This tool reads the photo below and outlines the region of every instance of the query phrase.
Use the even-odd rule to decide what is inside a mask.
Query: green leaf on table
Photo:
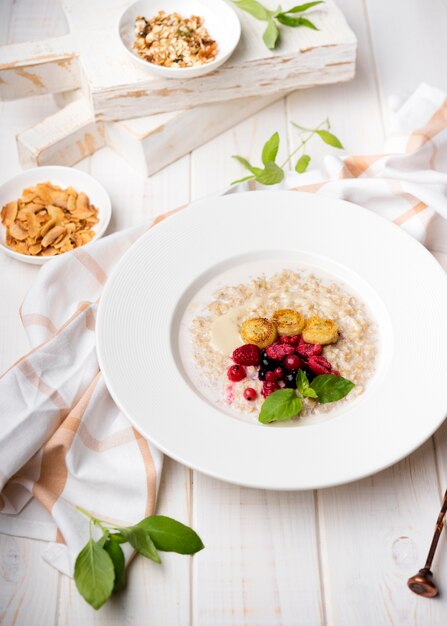
[[[129,527],[119,527],[120,534],[128,541],[137,552],[157,563],[161,563],[161,560],[149,533],[142,527],[137,525]]]
[[[290,16],[284,13],[281,13],[276,16],[276,19],[282,24],[291,27],[296,27],[304,25],[302,22],[305,19],[301,17],[296,17]]]
[[[330,132],[326,130],[315,130],[314,132],[319,135],[320,138],[327,144],[336,148],[342,149],[344,148],[342,144],[338,138],[333,134]]]
[[[318,402],[323,403],[330,403],[341,399],[347,395],[353,388],[355,384],[341,376],[330,374],[325,374],[316,377],[311,383],[311,387],[316,393],[318,397]]]
[[[308,27],[307,28],[318,31],[319,29],[314,23],[306,18],[302,17],[300,19],[300,24],[299,22],[298,26]]]
[[[195,531],[189,527],[169,517],[157,515],[153,515],[144,519],[136,525],[148,532],[156,548],[161,551],[174,552],[181,554],[193,554],[203,549],[204,545]]]
[[[316,399],[318,398],[316,391],[310,387],[310,384],[306,374],[303,370],[299,369],[297,373],[296,382],[299,393],[304,397],[308,397]]]
[[[279,30],[272,18],[269,15],[268,23],[263,35],[263,40],[268,49],[275,49],[279,36]]]
[[[232,159],[233,158],[236,160],[247,169],[255,176],[259,174],[263,171],[262,168],[259,168],[251,165],[247,159],[238,155],[233,155]]]
[[[256,177],[256,181],[261,184],[266,185],[271,185],[279,183],[283,180],[284,176],[284,172],[276,163],[272,162],[268,162],[265,167]]]
[[[324,0],[319,0],[311,2],[310,2],[299,5],[296,6],[286,10],[284,13],[299,13],[304,12],[309,9],[319,4],[324,3]]]
[[[75,584],[79,592],[82,596],[93,608],[98,609],[107,601],[113,591],[115,575],[113,562],[107,551],[91,538],[79,554],[75,562],[74,575]]]
[[[123,589],[125,585],[126,576],[125,567],[125,559],[123,551],[120,545],[120,541],[111,537],[110,536],[104,546],[104,550],[107,552],[111,559],[114,567],[115,577],[113,589],[113,593],[116,593]]]
[[[268,10],[261,4],[255,0],[233,0],[234,3],[241,9],[247,12],[257,19],[260,20],[267,20],[270,15]]]
[[[298,160],[296,164],[295,169],[297,173],[304,173],[307,169],[311,159],[310,155],[304,154],[303,154]]]
[[[238,184],[251,180],[255,179],[255,177],[254,175],[250,175],[237,180],[231,182],[230,185],[234,185]]]
[[[259,417],[259,422],[266,424],[276,421],[283,421],[288,420],[298,415],[302,407],[302,402],[293,389],[288,389],[284,388],[273,392],[267,397],[262,405]]]
[[[278,152],[280,140],[279,133],[275,132],[267,141],[264,145],[262,152],[262,161],[265,167],[269,162],[275,162]]]

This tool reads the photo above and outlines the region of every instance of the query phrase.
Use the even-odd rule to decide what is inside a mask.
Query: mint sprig
[[[285,173],[284,169],[288,162],[293,159],[298,152],[301,153],[295,165],[295,171],[298,173],[303,173],[307,170],[311,160],[311,156],[305,152],[306,146],[313,137],[318,137],[326,144],[338,149],[343,149],[342,143],[334,134],[329,131],[330,125],[328,117],[315,128],[307,128],[292,122],[292,125],[300,131],[299,134],[300,143],[289,155],[281,165],[276,163],[280,142],[279,132],[275,132],[264,144],[261,157],[263,167],[254,166],[244,157],[237,155],[232,156],[251,174],[240,179],[233,181],[232,185],[251,180],[255,180],[259,183],[265,185],[271,185],[280,183],[284,179]]]
[[[203,549],[204,545],[195,531],[172,518],[156,515],[150,516],[129,527],[117,526],[95,517],[78,505],[78,510],[90,519],[90,539],[77,557],[74,570],[74,578],[77,589],[82,596],[93,608],[98,609],[114,594],[122,590],[125,586],[126,578],[124,554],[120,544],[128,542],[139,553],[157,563],[162,563],[157,550],[182,554],[193,554]],[[101,528],[102,534],[99,540],[95,540],[92,535],[93,527]]]
[[[308,19],[295,14],[303,13],[317,5],[322,4],[325,0],[320,0],[306,3],[292,7],[283,11],[281,5],[274,11],[269,10],[256,0],[232,0],[237,6],[257,19],[261,21],[265,21],[267,25],[263,35],[263,40],[268,49],[274,49],[279,41],[280,35],[278,24],[290,27],[305,27],[314,30],[319,30],[313,22]]]
[[[300,369],[297,374],[297,391],[284,388],[271,393],[265,400],[261,407],[261,410],[258,418],[260,422],[266,424],[278,421],[283,421],[291,419],[298,416],[301,411],[303,405],[300,396],[314,399],[319,403],[323,404],[337,401],[343,398],[354,388],[355,384],[339,375],[328,374],[316,376],[310,384],[305,372]]]

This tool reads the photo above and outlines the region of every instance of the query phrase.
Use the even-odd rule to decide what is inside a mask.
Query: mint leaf
[[[326,130],[315,130],[314,132],[319,135],[322,140],[327,144],[334,147],[341,149],[343,149],[344,148],[342,144],[338,138],[333,134]]]
[[[329,374],[325,374],[316,377],[311,384],[311,388],[314,389],[318,397],[318,402],[323,403],[330,403],[341,399],[347,395],[352,390],[355,385],[349,380],[337,375]]]
[[[311,160],[310,156],[306,154],[303,154],[299,159],[295,167],[296,172],[299,173],[303,173],[306,171]]]
[[[276,17],[276,18],[281,24],[292,27],[297,27],[302,25],[301,21],[302,21],[303,18],[290,16],[285,13],[279,13]]]
[[[264,32],[263,36],[263,40],[268,49],[275,49],[277,41],[279,36],[279,32],[278,28],[273,20],[269,15],[268,20],[268,24]]]
[[[255,0],[233,0],[234,4],[243,10],[247,12],[259,20],[267,20],[270,14],[269,14],[268,10]]]
[[[96,542],[91,538],[86,545],[81,551],[76,559],[74,571],[74,578],[77,589],[82,596],[93,608],[98,609],[107,601],[111,594],[113,589],[115,576],[113,563],[108,553]]]
[[[266,424],[276,421],[282,421],[290,419],[298,415],[302,407],[302,402],[293,389],[281,389],[272,393],[267,397],[262,405],[259,417],[259,422]]]
[[[279,147],[280,140],[278,132],[275,132],[267,141],[264,145],[262,153],[262,161],[265,167],[269,162],[275,162]]]
[[[303,5],[298,5],[290,9],[288,9],[283,13],[296,13],[303,12],[319,4],[324,3],[324,0],[317,0],[319,1],[315,1],[302,4]]]
[[[128,541],[119,533],[113,533],[109,535],[110,538],[119,543],[125,543]]]
[[[158,563],[162,563],[154,544],[148,532],[143,528],[137,525],[129,527],[119,527],[120,534],[130,543],[135,550],[144,556]]]
[[[300,18],[300,24],[299,22],[298,26],[308,27],[307,28],[318,31],[319,30],[317,26],[314,23],[307,19],[303,17]]]
[[[144,519],[136,525],[148,532],[155,546],[158,550],[183,554],[193,554],[203,549],[204,545],[195,531],[189,527],[169,517],[153,515]]]
[[[276,184],[282,181],[284,177],[284,172],[277,164],[273,162],[268,162],[265,167],[256,177],[257,182],[266,185],[271,185]]]
[[[125,557],[119,541],[110,537],[104,545],[104,550],[107,552],[111,559],[114,567],[115,577],[113,589],[113,593],[117,593],[124,588],[126,575],[125,570]]]
[[[308,397],[316,399],[317,398],[317,394],[315,390],[311,388],[306,374],[303,370],[299,369],[297,373],[296,382],[299,393],[304,397]]]
[[[236,160],[247,169],[255,176],[259,174],[263,171],[262,169],[251,165],[247,159],[238,155],[233,155],[232,159],[233,158]]]

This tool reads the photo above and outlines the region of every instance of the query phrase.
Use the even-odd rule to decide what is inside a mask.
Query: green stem
[[[100,520],[91,515],[87,510],[80,506],[76,506],[76,509],[89,518],[91,523],[92,523],[100,527],[103,532],[104,533],[109,532],[107,528],[102,524],[103,520]],[[91,526],[90,524],[90,528],[91,530]],[[103,522],[106,523],[108,522]]]
[[[326,125],[329,129],[329,121],[327,117],[323,122],[322,122],[314,129],[310,129],[303,127],[299,125],[294,122],[291,122],[293,126],[305,132],[310,134],[304,139],[301,142],[295,150],[291,153],[280,167],[283,169],[288,162],[292,159],[299,150],[303,148],[308,143],[315,133],[315,131],[320,130],[322,126]]]

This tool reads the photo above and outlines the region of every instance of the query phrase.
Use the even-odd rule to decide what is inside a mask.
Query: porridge
[[[259,417],[259,421],[266,423],[294,418],[312,417],[329,411],[335,406],[359,396],[374,371],[377,349],[376,330],[364,304],[341,284],[310,272],[285,269],[268,276],[262,275],[241,284],[225,286],[215,292],[211,301],[192,320],[192,352],[198,374],[203,384],[217,396],[217,403],[241,414]]]

